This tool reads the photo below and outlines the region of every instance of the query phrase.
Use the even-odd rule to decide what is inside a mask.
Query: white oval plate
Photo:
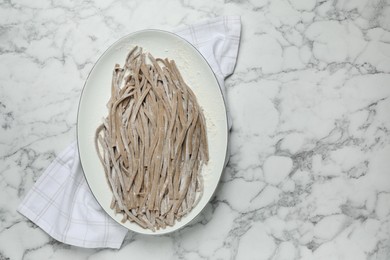
[[[199,214],[211,198],[217,186],[225,164],[227,149],[228,133],[226,107],[216,77],[208,64],[201,54],[188,42],[174,34],[158,30],[146,30],[133,33],[118,40],[101,56],[91,71],[87,79],[81,95],[78,112],[77,127],[77,139],[81,163],[87,182],[94,196],[103,209],[116,221],[130,230],[144,234],[165,234],[176,230],[186,225]],[[173,226],[158,230],[155,232],[142,228],[135,224],[128,221],[124,224],[120,222],[122,218],[121,214],[116,215],[110,207],[112,194],[106,180],[103,166],[101,164],[94,146],[94,137],[96,129],[108,112],[106,105],[110,97],[112,72],[116,63],[123,66],[127,54],[136,44],[156,57],[174,59],[184,79],[194,92],[200,105],[203,109],[206,120],[210,159],[207,165],[202,168],[202,173],[204,180],[204,193],[198,205],[188,214]]]

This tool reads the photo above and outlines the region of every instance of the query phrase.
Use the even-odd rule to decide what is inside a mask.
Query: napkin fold
[[[43,173],[18,207],[18,211],[37,225],[55,239],[66,244],[88,248],[120,248],[126,234],[128,230],[116,222],[104,212],[90,191],[81,168],[77,145],[74,141],[55,159]],[[226,16],[207,20],[190,26],[179,27],[173,32],[193,44],[207,60],[215,74],[221,88],[222,93],[225,97],[224,79],[233,73],[238,52],[240,38],[241,24],[239,16]],[[228,113],[229,128],[231,125],[231,120]]]

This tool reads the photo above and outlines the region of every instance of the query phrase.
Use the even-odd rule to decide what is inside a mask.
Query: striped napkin
[[[75,142],[67,147],[51,164],[43,173],[18,207],[18,211],[37,225],[55,239],[66,244],[88,248],[120,248],[126,234],[128,230],[109,217],[99,205],[90,191],[81,168],[77,146]],[[241,24],[239,15],[211,19],[191,26],[184,26],[173,31],[175,33],[190,42],[199,50],[209,63],[216,76],[225,97],[224,79],[234,72],[240,39]],[[229,126],[231,126],[231,121],[229,116]]]

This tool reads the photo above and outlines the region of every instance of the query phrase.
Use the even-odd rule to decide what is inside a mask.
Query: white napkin
[[[18,211],[28,218],[55,239],[64,243],[81,247],[92,248],[108,247],[119,249],[128,230],[109,217],[99,205],[90,191],[81,168],[77,146],[75,142],[66,148],[43,173],[18,207]],[[233,72],[237,58],[240,36],[241,24],[239,16],[229,16],[212,19],[190,26],[184,26],[173,31],[178,35],[190,42],[199,50],[209,63],[217,77],[223,94],[225,95],[224,79]],[[229,118],[229,127],[231,122]]]

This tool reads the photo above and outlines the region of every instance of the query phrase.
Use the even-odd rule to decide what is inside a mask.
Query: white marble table
[[[0,3],[0,259],[273,259],[390,259],[390,7],[387,1],[350,0],[340,1],[283,0],[209,1],[140,1],[86,1],[81,4],[68,1],[47,1],[7,0]],[[234,125],[231,135],[231,159],[214,198],[194,224],[168,236],[154,237],[129,234],[120,250],[98,250],[73,247],[57,242],[16,212],[16,207],[48,164],[75,138],[75,125],[78,101],[84,81],[94,63],[106,48],[120,37],[139,29],[150,28],[170,29],[179,25],[192,23],[200,19],[230,14],[242,16],[242,39],[235,74],[227,80],[228,100]]]

